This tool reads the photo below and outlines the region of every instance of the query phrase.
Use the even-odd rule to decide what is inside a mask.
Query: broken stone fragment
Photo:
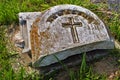
[[[19,14],[20,18],[20,22],[22,20],[26,20],[26,24],[25,25],[21,25],[21,33],[23,38],[25,42],[25,46],[23,51],[25,50],[27,53],[27,50],[30,50],[32,54],[32,58],[33,66],[36,67],[42,67],[50,65],[55,63],[59,61],[59,60],[63,60],[71,56],[83,53],[83,52],[87,52],[95,50],[104,50],[113,49],[114,47],[114,40],[111,36],[107,28],[104,24],[94,13],[87,9],[79,6],[73,5],[60,5],[52,7],[51,8],[41,13],[36,14],[32,13],[29,13],[30,16],[27,18],[28,13],[24,13],[25,15],[22,13]],[[26,18],[21,18],[22,16]]]
[[[41,12],[21,12],[23,13],[19,13],[19,19],[20,29],[22,37],[24,40],[24,45],[25,43],[24,48],[22,52],[23,53],[29,52],[31,49],[31,45],[30,40],[31,42],[30,37],[30,35],[31,27],[33,23],[33,22],[37,17],[41,15]],[[21,46],[23,46],[22,44]]]

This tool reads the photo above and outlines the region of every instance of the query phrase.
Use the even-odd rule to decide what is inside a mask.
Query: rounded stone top
[[[42,26],[46,26],[51,24],[49,23],[51,23],[55,20],[61,17],[66,16],[70,17],[73,16],[80,16],[86,20],[87,20],[89,24],[92,23],[90,24],[100,25],[104,26],[104,24],[94,13],[87,9],[80,6],[73,5],[67,4],[63,4],[65,5],[58,5],[50,8],[42,13],[42,14],[39,18],[38,17],[34,23],[36,24],[33,24],[39,26],[37,27]]]

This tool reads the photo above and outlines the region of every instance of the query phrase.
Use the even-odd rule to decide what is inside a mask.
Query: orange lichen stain
[[[40,18],[37,18],[33,24],[34,24],[40,21]]]
[[[48,27],[44,32],[40,32],[40,37],[43,38],[49,39],[50,37],[50,32],[49,34],[50,27]]]
[[[48,39],[49,38],[49,34],[45,32],[40,32],[41,37],[47,38]]]
[[[31,46],[32,60],[33,62],[38,59],[38,58],[40,55],[40,49],[41,51],[40,46],[40,42],[38,32],[38,27],[37,26],[33,24],[31,29],[30,34]]]

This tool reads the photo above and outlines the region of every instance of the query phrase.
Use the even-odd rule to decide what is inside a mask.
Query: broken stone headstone
[[[20,17],[20,22],[21,22],[23,21],[23,24],[21,23],[21,26],[22,35],[25,41],[25,45],[23,53],[29,50],[30,50],[32,54],[32,59],[35,67],[42,67],[50,65],[59,61],[59,60],[63,60],[71,56],[94,50],[98,50],[102,49],[106,50],[107,49],[113,49],[114,47],[114,41],[111,37],[106,26],[104,24],[94,13],[89,10],[79,6],[71,5],[59,5],[49,9],[44,12],[40,13],[39,12],[34,15],[34,13],[21,13],[18,15],[22,17]],[[29,16],[29,18],[27,20],[26,17],[29,14],[34,16]],[[21,18],[24,17],[25,15],[25,18]]]

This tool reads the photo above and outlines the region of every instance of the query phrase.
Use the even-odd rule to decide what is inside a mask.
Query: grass
[[[71,74],[70,77],[71,80],[106,80],[107,78],[106,77],[108,76],[102,75],[94,74],[92,70],[92,67],[88,67],[86,63],[86,55],[84,52],[83,56],[82,61],[80,68],[78,72],[73,72],[73,71],[69,73]]]
[[[10,56],[12,55],[8,50],[7,46],[6,46],[8,42],[6,36],[6,30],[4,25],[9,25],[13,23],[18,24],[18,13],[21,12],[28,12],[39,11],[43,11],[53,6],[61,4],[72,4],[82,6],[88,9],[89,9],[98,15],[110,29],[110,30],[114,36],[114,37],[120,41],[120,14],[116,13],[117,12],[113,12],[109,14],[106,13],[108,12],[107,5],[103,3],[99,4],[93,4],[88,0],[0,0],[0,80],[49,80],[54,80],[54,77],[51,77],[55,75],[55,73],[51,74],[45,79],[44,78],[44,76],[39,76],[39,75],[35,73],[31,73],[31,74],[26,73],[26,71],[22,66],[16,73],[13,69],[11,64],[12,62],[12,60]],[[65,67],[65,70],[69,72],[68,73],[70,78],[70,80],[106,80],[106,76],[104,75],[99,75],[95,74],[92,72],[92,68],[87,65],[86,63],[85,54],[83,56],[82,63],[81,63],[79,71],[75,72]],[[117,54],[113,55],[119,58],[120,56],[119,54]],[[115,53],[119,53],[116,51],[114,51],[113,54]],[[118,62],[120,62],[119,59]],[[107,12],[104,12],[105,11]]]

